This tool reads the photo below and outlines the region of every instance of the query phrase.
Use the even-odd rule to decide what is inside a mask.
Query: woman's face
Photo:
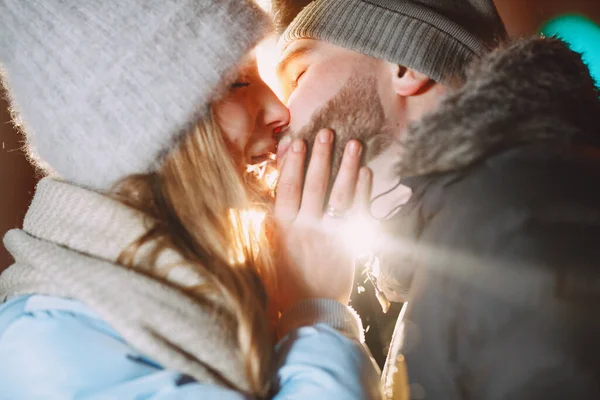
[[[276,151],[277,133],[289,123],[289,113],[287,109],[261,78],[259,74],[255,57],[254,56],[240,69],[238,77],[225,96],[214,105],[215,117],[227,140],[234,150],[233,154],[239,154],[243,159],[238,161],[253,164],[263,161],[265,156]]]

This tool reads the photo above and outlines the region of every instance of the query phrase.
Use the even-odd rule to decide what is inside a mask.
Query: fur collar
[[[478,61],[468,69],[465,84],[448,95],[441,103],[437,110],[410,128],[403,142],[404,155],[397,168],[403,177],[445,172],[465,167],[495,152],[509,147],[542,141],[599,146],[600,126],[600,100],[599,93],[580,55],[570,50],[565,43],[557,39],[536,37],[507,44]]]

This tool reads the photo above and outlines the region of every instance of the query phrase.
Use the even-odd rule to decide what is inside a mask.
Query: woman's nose
[[[288,108],[283,104],[269,87],[265,85],[265,94],[263,106],[263,121],[264,125],[274,132],[288,125],[290,121],[290,114]]]

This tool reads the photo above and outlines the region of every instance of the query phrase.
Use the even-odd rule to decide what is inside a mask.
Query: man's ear
[[[390,66],[394,75],[392,79],[394,91],[400,96],[407,97],[418,94],[431,84],[431,79],[426,75],[413,69],[398,65],[390,64]]]

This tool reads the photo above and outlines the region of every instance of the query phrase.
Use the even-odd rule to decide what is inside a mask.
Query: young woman
[[[277,132],[288,123],[288,112],[259,77],[251,50],[268,30],[268,18],[250,2],[238,0],[106,1],[31,0],[23,2],[0,0],[0,57],[15,114],[24,127],[32,157],[50,175],[41,180],[22,229],[8,232],[4,243],[16,260],[0,279],[0,399],[248,399],[253,398],[378,399],[378,375],[359,342],[361,324],[347,306],[352,280],[352,262],[339,249],[336,232],[340,219],[323,214],[333,134],[327,131],[320,132],[307,173],[304,177],[305,143],[295,141],[284,162],[275,207],[270,211],[267,192],[255,178],[245,173],[247,164],[261,161],[275,149]],[[351,142],[329,206],[338,211],[348,209],[369,188],[369,171],[359,171],[360,144]],[[260,213],[269,213],[266,224],[255,220]]]

